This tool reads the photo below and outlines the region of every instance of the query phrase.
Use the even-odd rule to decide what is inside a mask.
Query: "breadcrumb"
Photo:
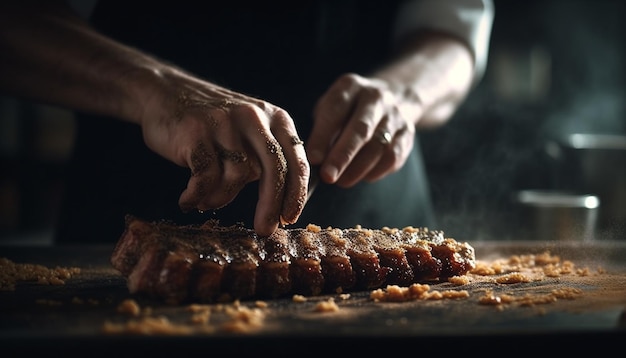
[[[42,285],[64,285],[66,280],[80,273],[80,268],[76,267],[62,267],[58,266],[54,268],[49,268],[43,265],[26,263],[16,263],[9,259],[4,257],[0,259],[0,291],[14,291],[18,282],[33,282]]]

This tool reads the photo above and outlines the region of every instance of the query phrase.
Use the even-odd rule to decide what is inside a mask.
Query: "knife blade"
[[[309,200],[318,184],[320,180],[319,173],[319,166],[315,165],[317,166],[311,166],[308,186],[306,199],[305,204]]]

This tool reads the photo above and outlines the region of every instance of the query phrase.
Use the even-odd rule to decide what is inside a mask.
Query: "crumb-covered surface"
[[[106,263],[111,247],[101,247],[32,249],[27,248],[4,250],[0,255],[15,264],[24,263],[42,265],[49,268],[72,268],[73,274],[58,285],[43,284],[35,280],[23,280],[15,283],[13,290],[0,292],[0,336],[4,338],[36,336],[66,337],[173,336],[298,336],[302,337],[335,335],[342,336],[392,336],[476,334],[604,330],[625,330],[626,289],[626,243],[602,243],[591,246],[480,242],[475,244],[477,265],[468,275],[451,278],[445,282],[432,282],[407,286],[389,286],[380,289],[312,296],[297,295],[273,300],[246,300],[215,304],[166,305],[144,297],[129,295],[124,278]]]

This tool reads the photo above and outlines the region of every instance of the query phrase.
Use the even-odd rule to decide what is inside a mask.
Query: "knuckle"
[[[282,121],[291,122],[291,117],[287,110],[283,109],[284,108],[277,107],[273,112],[273,116],[274,118]]]
[[[248,166],[240,165],[234,165],[224,172],[223,181],[226,183],[235,183],[248,182],[250,175],[250,169]]]
[[[238,117],[242,117],[248,119],[257,119],[261,117],[260,111],[264,111],[260,104],[251,103],[247,102],[240,102],[232,106],[231,111],[234,115]]]
[[[273,106],[267,102],[265,101],[256,101],[254,105],[254,106],[258,107],[261,111],[266,112],[270,111]]]
[[[364,118],[359,118],[352,123],[352,135],[356,140],[365,141],[370,137],[375,127],[374,126],[373,122]]]
[[[289,113],[285,110],[281,108],[276,108],[272,113],[271,118],[272,122],[271,126],[274,128],[281,128],[281,130],[290,132],[295,130],[295,125],[292,118]]]
[[[330,102],[327,109],[333,113],[337,114],[345,112],[350,100],[348,92],[342,90],[336,92],[336,94],[330,97]],[[321,108],[324,110],[324,107]]]
[[[350,87],[355,85],[359,83],[360,76],[355,73],[345,73],[338,78],[337,83],[343,86]]]
[[[379,87],[373,86],[368,86],[370,87],[366,87],[363,91],[364,95],[369,101],[376,102],[382,102],[385,100],[386,96],[386,90],[383,89]]]

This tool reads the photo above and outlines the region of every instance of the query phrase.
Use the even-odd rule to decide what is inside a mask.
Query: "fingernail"
[[[338,170],[336,167],[332,166],[327,166],[323,169],[326,174],[327,178],[333,183],[337,180]]]

